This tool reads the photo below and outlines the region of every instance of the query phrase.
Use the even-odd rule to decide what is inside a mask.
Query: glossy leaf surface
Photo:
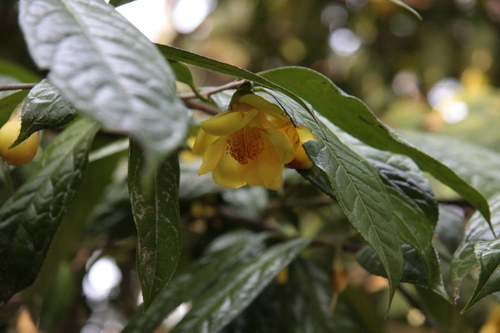
[[[174,150],[179,146],[186,133],[188,116],[185,106],[176,95],[174,75],[167,63],[152,43],[110,5],[100,0],[22,0],[20,4],[20,22],[31,54],[39,68],[50,70],[48,79],[77,110],[92,118],[110,130],[125,133],[138,141],[146,151],[147,163],[147,174],[152,175],[157,166]]]
[[[36,277],[45,257],[47,251],[58,226],[81,183],[91,144],[98,127],[95,123],[87,120],[82,120],[69,127],[54,140],[45,150],[37,170],[13,195],[0,209],[0,263],[0,302],[7,300],[13,294],[31,284]]]
[[[144,301],[144,306],[146,310],[154,300],[164,289],[176,269],[182,248],[181,225],[179,207],[179,166],[177,156],[174,155],[162,163],[153,179],[151,190],[146,192],[142,185],[142,169],[145,162],[145,157],[141,148],[132,141],[130,145],[128,185],[133,214],[137,230],[137,242],[136,263]]]

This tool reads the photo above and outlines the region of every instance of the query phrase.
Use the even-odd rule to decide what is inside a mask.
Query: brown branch
[[[192,100],[197,98],[196,94],[192,92],[188,93],[179,93],[178,97],[182,99],[187,107],[205,112],[212,115],[218,114],[221,111],[217,108],[209,104],[198,101]],[[207,97],[213,94],[224,90],[236,88],[244,82],[242,79],[238,81],[234,81],[202,92],[199,94]],[[31,89],[38,83],[23,83],[19,84],[4,84],[0,85],[0,91],[4,91],[26,89]]]
[[[31,89],[38,83],[23,83],[19,84],[4,84],[0,85],[0,91],[18,90],[23,89]]]
[[[220,110],[216,107],[212,105],[195,100],[188,99],[184,99],[183,101],[186,106],[191,109],[194,109],[202,111],[212,115],[216,115],[216,114],[220,113]]]
[[[213,94],[224,90],[237,88],[239,86],[246,81],[242,80],[238,80],[240,81],[235,81],[210,89],[200,92],[200,95],[208,97],[209,96]],[[181,99],[185,100],[198,98],[194,92],[189,92],[187,93],[179,93],[178,95]]]

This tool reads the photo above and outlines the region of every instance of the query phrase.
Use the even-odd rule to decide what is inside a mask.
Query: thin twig
[[[4,84],[0,85],[0,91],[18,90],[23,89],[31,89],[38,83],[23,83],[19,84]]]
[[[191,109],[194,109],[199,110],[212,115],[216,115],[216,114],[220,113],[220,110],[216,107],[212,105],[195,100],[188,99],[184,99],[183,101],[186,106]]]
[[[218,114],[221,111],[217,108],[209,104],[193,100],[193,99],[197,98],[196,94],[192,92],[187,93],[179,93],[178,96],[183,100],[187,107],[205,112],[212,115]],[[225,90],[235,88],[242,84],[245,80],[240,80],[238,81],[234,81],[211,89],[201,92],[201,95],[209,97],[212,94]],[[26,89],[31,89],[38,83],[24,83],[20,84],[4,84],[0,85],[0,91],[4,91]]]
[[[200,92],[200,94],[207,97],[213,94],[224,90],[236,88],[246,81],[242,80],[238,80],[240,81],[235,81],[210,89]],[[179,93],[178,95],[180,99],[186,100],[193,99],[197,98],[196,94],[192,92],[187,92],[189,93]]]

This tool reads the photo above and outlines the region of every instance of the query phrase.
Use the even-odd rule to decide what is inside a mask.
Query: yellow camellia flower
[[[202,123],[193,148],[194,153],[203,157],[203,162],[198,175],[206,174],[211,171],[214,182],[227,187],[237,188],[247,184],[253,186],[261,186],[269,189],[276,190],[280,188],[282,181],[282,170],[285,165],[294,168],[310,168],[312,164],[305,152],[301,143],[306,140],[315,139],[308,129],[302,126],[295,128],[286,113],[276,105],[255,94],[242,94],[238,91],[233,97],[228,111],[223,112]]]

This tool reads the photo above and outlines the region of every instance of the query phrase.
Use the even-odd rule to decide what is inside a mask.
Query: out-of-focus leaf
[[[389,279],[391,290],[391,298],[401,277],[403,264],[398,228],[393,215],[390,199],[385,187],[377,173],[367,160],[358,155],[341,142],[323,123],[317,123],[309,113],[305,111],[292,100],[283,95],[274,93],[267,98],[272,101],[272,96],[276,96],[278,102],[287,112],[296,124],[306,126],[315,136],[317,140],[305,142],[304,147],[314,164],[310,170],[302,170],[301,174],[307,179],[327,194],[337,199],[342,209],[350,221],[367,242],[373,247],[380,258]]]
[[[86,164],[91,143],[98,128],[95,123],[82,119],[63,131],[45,150],[37,170],[13,195],[0,209],[0,263],[0,302],[6,300],[15,293],[30,285],[37,275],[56,230],[75,194],[81,182]]]
[[[280,316],[280,301],[276,283],[271,282],[248,307],[227,326],[220,332],[226,333],[254,333],[257,327],[259,332],[260,333],[273,333],[277,332]]]
[[[342,294],[337,304],[332,317],[329,312],[329,306],[333,292],[328,280],[328,274],[321,270],[309,261],[298,260],[291,265],[289,273],[289,281],[286,286],[289,299],[285,305],[287,316],[284,325],[286,329],[284,331],[292,333],[321,333],[336,332],[351,333],[364,332],[377,333],[381,332],[382,322],[379,317],[373,315],[373,311],[365,308],[362,313],[358,313],[345,302],[342,298]]]
[[[137,241],[136,260],[138,275],[141,283],[144,306],[147,309],[158,295],[162,292],[175,271],[179,260],[182,247],[181,226],[179,207],[179,167],[177,155],[173,155],[161,164],[154,177],[151,192],[145,192],[142,187],[142,169],[145,162],[145,157],[141,148],[132,140],[130,144],[128,183],[130,199],[138,237]]]
[[[444,135],[432,133],[421,133],[405,131],[403,133],[410,141],[429,154],[451,168],[454,172],[481,192],[485,197],[489,199],[494,195],[500,193],[500,154],[495,151],[450,137]]]
[[[245,263],[238,266],[227,275],[221,279],[206,292],[194,303],[193,307],[171,332],[175,333],[186,332],[192,333],[205,332],[217,333],[228,324],[237,316],[251,303],[279,272],[289,265],[305,248],[311,240],[301,239],[296,239],[272,247],[260,255]]]
[[[136,232],[126,180],[123,179],[110,183],[105,189],[100,201],[94,209],[89,220],[90,221],[88,229],[91,234],[104,234],[113,239],[122,238],[136,234]]]
[[[9,119],[12,113],[16,108],[23,100],[27,96],[28,91],[24,90],[25,91],[19,91],[9,95],[1,99],[0,100],[0,127],[2,127]]]
[[[169,66],[152,43],[110,5],[100,0],[21,0],[20,5],[20,24],[32,56],[39,67],[43,69],[49,69],[48,79],[77,110],[94,119],[108,129],[129,135],[141,144],[146,153],[146,168],[145,175],[152,177],[155,170],[171,152],[175,150],[184,139],[187,130],[188,112],[181,100],[176,96],[175,78]]]
[[[37,131],[45,129],[56,128],[64,126],[73,120],[77,115],[76,111],[67,100],[60,95],[56,88],[51,85],[48,81],[44,80],[31,89],[28,94],[24,103],[22,113],[22,126],[19,136],[13,146],[17,145],[26,139],[32,134]]]
[[[462,311],[463,312],[468,310],[480,300],[484,297],[495,292],[500,291],[500,238],[492,241],[477,242],[474,248],[474,252],[480,267],[479,278],[472,297]]]
[[[335,86],[333,82],[321,74],[310,69],[298,67],[284,67],[260,73],[260,75],[280,86],[289,90],[305,100],[319,113],[346,132],[375,148],[389,151],[411,157],[423,171],[427,171],[440,181],[454,189],[472,204],[489,220],[490,216],[489,208],[486,200],[480,192],[467,183],[448,167],[432,157],[426,154],[408,142],[400,135],[379,120],[368,108],[363,102],[356,98],[348,95]]]
[[[456,297],[458,296],[458,289],[463,278],[473,269],[478,266],[478,262],[474,253],[474,247],[477,242],[494,242],[495,238],[492,233],[487,222],[481,215],[476,212],[466,226],[464,239],[454,254],[450,269],[450,278]],[[497,195],[490,200],[490,205],[493,217],[492,220],[492,224],[497,234],[500,233],[500,195]]]
[[[268,233],[254,234],[250,232],[240,232],[236,233],[227,233],[215,240],[208,248],[209,252],[188,268],[185,273],[173,277],[165,289],[151,305],[145,314],[141,311],[136,314],[122,331],[122,333],[144,333],[153,332],[166,316],[182,303],[192,299],[197,296],[217,280],[228,270],[233,266],[237,264],[256,251],[260,251],[264,240],[271,235]]]
[[[37,74],[15,63],[5,59],[0,59],[0,74],[3,75],[12,77],[17,80],[13,82],[2,82],[2,84],[13,83],[18,83],[19,81],[25,83],[31,83],[40,81],[41,77]]]

